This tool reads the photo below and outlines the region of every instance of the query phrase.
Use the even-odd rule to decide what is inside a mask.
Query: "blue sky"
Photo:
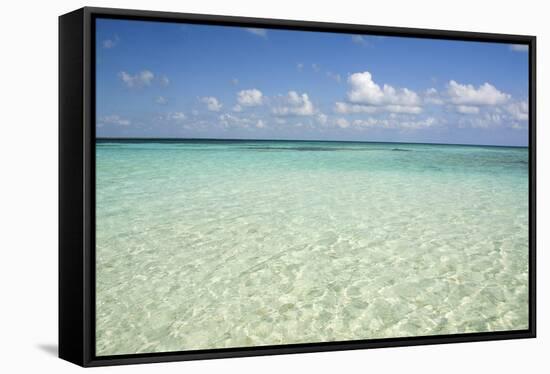
[[[146,137],[341,140],[513,145],[527,145],[528,139],[528,54],[525,46],[503,44],[279,30],[104,19],[98,19],[96,29],[97,137]]]

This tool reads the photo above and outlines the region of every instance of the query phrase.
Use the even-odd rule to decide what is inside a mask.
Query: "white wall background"
[[[329,372],[444,373],[496,372],[501,373],[542,372],[550,351],[549,298],[546,286],[549,282],[550,264],[544,247],[550,241],[549,226],[550,221],[549,202],[550,179],[547,163],[550,159],[549,111],[545,105],[550,103],[550,30],[545,2],[540,0],[492,1],[469,0],[451,1],[431,0],[321,1],[197,0],[175,1],[164,0],[50,1],[19,1],[3,2],[0,26],[1,73],[0,149],[0,371],[6,373],[29,372],[49,372],[64,373],[76,371],[77,367],[56,358],[57,334],[57,24],[57,16],[84,5],[320,21],[538,35],[538,257],[538,339],[490,342],[294,355],[172,363],[95,369],[95,373],[185,372],[190,373],[238,372],[243,373]]]

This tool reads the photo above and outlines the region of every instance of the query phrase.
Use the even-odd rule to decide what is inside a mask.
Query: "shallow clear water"
[[[314,142],[220,141],[99,141],[96,147],[97,281],[96,326],[97,355],[103,355],[410,336],[523,329],[528,326],[528,149],[516,148],[405,144]]]

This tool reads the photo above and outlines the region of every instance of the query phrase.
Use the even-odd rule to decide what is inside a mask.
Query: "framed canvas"
[[[92,366],[462,342],[535,337],[535,212],[536,38],[526,36],[97,8],[82,8],[59,18],[59,356],[80,366]]]

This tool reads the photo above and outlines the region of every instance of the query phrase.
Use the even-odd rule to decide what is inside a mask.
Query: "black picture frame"
[[[303,21],[133,10],[86,7],[59,17],[59,357],[81,366],[96,366],[266,355],[389,347],[526,338],[536,338],[536,36],[529,36],[451,31]],[[525,330],[365,340],[202,350],[106,356],[95,356],[95,117],[95,21],[96,17],[167,22],[174,22],[330,32],[485,42],[523,44],[529,46],[529,329]]]

